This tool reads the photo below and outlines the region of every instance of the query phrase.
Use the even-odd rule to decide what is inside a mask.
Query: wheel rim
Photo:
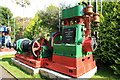
[[[32,46],[31,50],[34,56],[37,57],[40,55],[42,49],[41,46],[49,44],[48,43],[48,41],[46,39],[42,38],[37,38],[33,40],[31,46],[32,44]]]

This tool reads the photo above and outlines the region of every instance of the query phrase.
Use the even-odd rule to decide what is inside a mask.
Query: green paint
[[[49,46],[40,46],[42,47],[42,51],[41,49],[40,52],[39,58],[46,58],[51,56],[52,54],[49,52],[48,47]]]
[[[69,57],[75,58],[82,57],[82,45],[68,44],[69,45],[65,44],[54,44],[54,49],[53,47],[54,52],[53,50],[53,55],[57,55]]]
[[[22,41],[27,40],[32,41],[30,39],[26,38],[22,39],[20,39],[16,41],[17,46],[16,47],[17,53],[22,54],[26,53],[22,51],[21,45]]]
[[[62,11],[62,19],[67,18],[71,18],[77,16],[83,16],[84,15],[83,10],[84,6],[83,5],[79,5],[77,6],[65,9]]]

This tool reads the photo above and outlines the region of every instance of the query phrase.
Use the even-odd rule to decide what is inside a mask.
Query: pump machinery
[[[10,30],[11,32],[11,27],[10,26],[6,26],[0,25],[0,49],[1,47],[6,45],[6,43],[11,42],[11,37],[9,36]]]
[[[94,12],[93,11],[93,6],[84,2],[83,1],[81,6],[80,4],[73,7],[67,8],[62,10],[62,20],[63,24],[62,31],[53,33],[50,37],[50,39],[48,42],[46,39],[42,38],[36,38],[33,40],[28,39],[26,38],[15,41],[17,42],[7,44],[7,47],[12,48],[14,48],[17,52],[15,55],[15,59],[24,63],[32,67],[37,68],[43,67],[52,70],[56,71],[60,73],[65,74],[69,76],[77,78],[95,68],[97,66],[93,57],[93,53],[96,49],[97,47],[97,43],[98,33],[95,31],[93,35],[91,35],[91,28],[92,30],[91,24],[96,24],[92,26],[94,27],[98,26],[99,20],[99,14]]]

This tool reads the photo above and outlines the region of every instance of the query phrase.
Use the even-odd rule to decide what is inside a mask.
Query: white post
[[[8,27],[10,25],[9,22],[9,13],[8,16]]]
[[[59,32],[60,30],[60,7],[59,9]]]
[[[101,1],[101,15],[102,13],[102,0]]]
[[[14,41],[15,39],[15,17],[14,19]]]
[[[95,3],[96,7],[96,13],[98,13],[98,0],[95,0],[96,4]]]

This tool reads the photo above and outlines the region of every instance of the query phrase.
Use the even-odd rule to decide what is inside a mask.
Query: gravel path
[[[10,78],[14,78],[11,74],[7,72],[4,68],[0,66],[0,80],[3,78]],[[4,80],[5,79],[3,79],[3,80]]]

